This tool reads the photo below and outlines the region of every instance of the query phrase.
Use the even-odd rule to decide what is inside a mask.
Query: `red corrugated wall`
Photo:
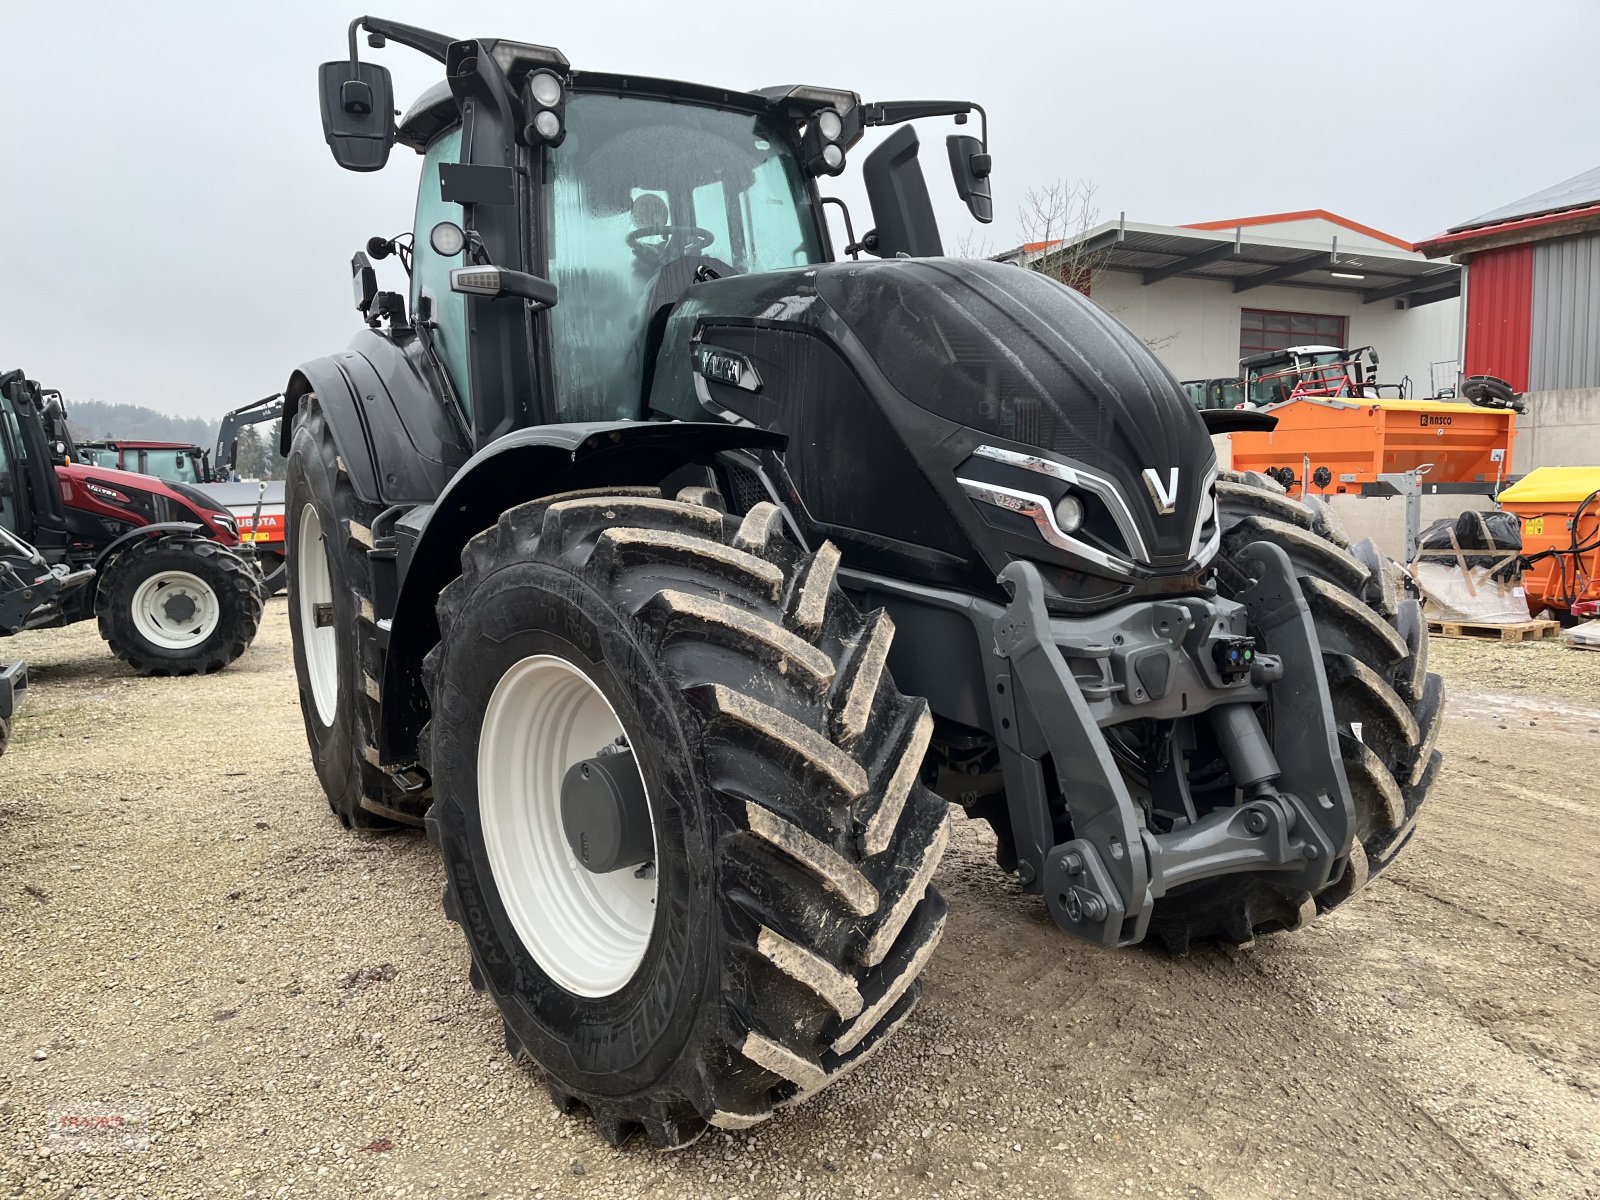
[[[1533,246],[1527,243],[1478,252],[1467,263],[1467,323],[1464,372],[1468,375],[1485,374],[1502,377],[1519,393],[1527,389],[1531,330]]]

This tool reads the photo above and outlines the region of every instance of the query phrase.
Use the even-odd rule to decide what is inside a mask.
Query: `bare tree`
[[[1062,179],[1028,190],[1018,213],[1018,223],[1024,238],[1024,264],[1085,294],[1090,294],[1095,277],[1104,266],[1109,251],[1088,247],[1085,235],[1099,223],[1099,211],[1094,202],[1097,186],[1086,180],[1071,181]]]
[[[1095,203],[1096,185],[1088,180],[1061,180],[1028,189],[1016,218],[1024,239],[1019,251],[1003,257],[1056,280],[1088,296],[1109,262],[1112,250],[1109,244],[1095,248],[1087,235],[1100,224],[1100,212]],[[994,257],[986,240],[979,241],[968,233],[957,246],[960,257]],[[1177,340],[1177,332],[1141,338],[1152,351],[1160,351]],[[1122,309],[1113,305],[1105,310],[1116,316]]]

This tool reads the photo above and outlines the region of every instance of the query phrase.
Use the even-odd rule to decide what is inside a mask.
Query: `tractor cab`
[[[1376,374],[1379,358],[1372,346],[1353,349],[1325,346],[1305,345],[1270,351],[1240,359],[1240,366],[1248,402],[1251,406],[1263,407],[1309,397],[1328,398],[1379,398],[1388,387],[1392,396],[1403,399],[1409,392],[1409,381],[1396,384],[1378,384]]]
[[[207,452],[197,445],[158,441],[142,441],[108,438],[76,443],[74,456],[78,462],[91,466],[120,470],[185,484],[202,484],[210,481],[211,473]]]
[[[963,123],[980,107],[968,101],[866,103],[854,92],[808,85],[744,92],[685,82],[576,70],[557,48],[504,41],[462,41],[368,16],[351,24],[349,59],[323,64],[320,77],[324,135],[341,167],[379,170],[395,143],[423,156],[414,227],[392,239],[374,238],[353,261],[357,306],[371,325],[415,346],[419,366],[446,386],[474,449],[514,429],[556,422],[643,419],[666,314],[691,286],[720,278],[810,267],[835,260],[823,205],[843,209],[850,256],[893,257],[941,253],[913,131],[903,127],[866,159],[864,174],[876,226],[858,241],[843,201],[821,196],[819,185],[840,172],[867,127],[942,115]],[[443,62],[447,79],[425,92],[396,124],[388,71],[357,57],[358,26],[376,47],[395,41]],[[947,148],[958,192],[978,220],[992,219],[985,135],[951,135]],[[393,256],[409,271],[409,295],[378,291],[370,261]]]

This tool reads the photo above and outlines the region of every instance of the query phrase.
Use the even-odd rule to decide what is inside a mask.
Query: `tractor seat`
[[[690,255],[674,259],[665,264],[657,275],[645,311],[644,366],[641,397],[647,401],[651,393],[656,362],[662,343],[668,318],[673,308],[686,292],[699,281],[694,277],[703,268],[707,268],[719,277],[726,277],[740,273],[724,260],[702,255]]]
[[[702,255],[687,255],[669,261],[661,267],[653,284],[646,308],[647,323],[653,325],[663,309],[669,308],[682,298],[683,294],[698,281],[695,277],[702,269],[708,269],[720,277],[726,277],[740,273],[733,266],[718,258]]]

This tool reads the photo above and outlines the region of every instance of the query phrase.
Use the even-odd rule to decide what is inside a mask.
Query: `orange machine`
[[[1521,520],[1524,556],[1533,560],[1522,578],[1531,609],[1571,610],[1600,600],[1600,466],[1582,467],[1545,467],[1536,469],[1498,496],[1502,508],[1518,515]]]
[[[1428,464],[1427,484],[1494,484],[1510,472],[1515,412],[1437,400],[1304,397],[1265,409],[1279,420],[1274,431],[1231,434],[1232,469],[1266,472],[1294,491],[1303,485],[1309,493],[1361,493],[1363,485],[1375,483],[1380,475],[1406,473]]]

